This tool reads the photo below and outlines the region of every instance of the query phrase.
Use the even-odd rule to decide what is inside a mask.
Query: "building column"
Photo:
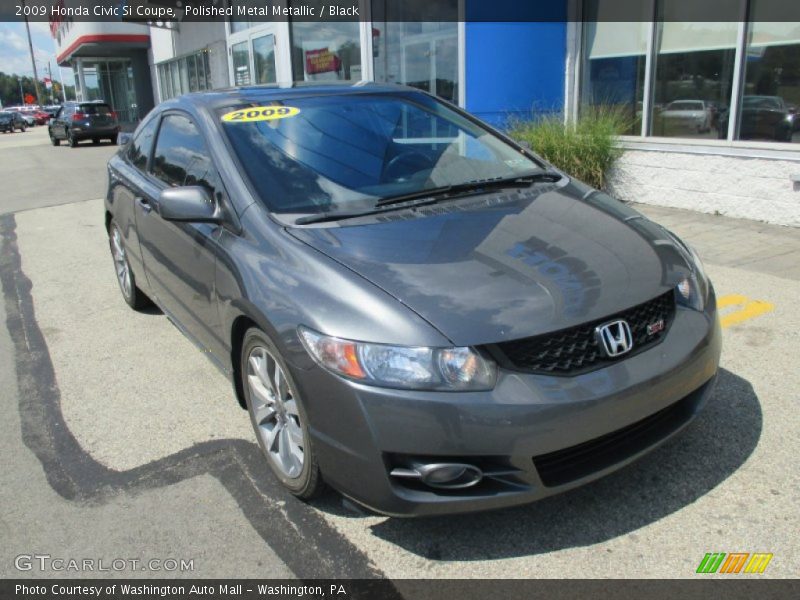
[[[79,58],[75,60],[75,68],[77,76],[76,81],[78,85],[78,89],[76,91],[76,100],[81,101],[85,100],[85,82],[83,68],[83,60]]]

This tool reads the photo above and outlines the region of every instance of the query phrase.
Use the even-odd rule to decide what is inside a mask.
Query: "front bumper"
[[[721,352],[721,335],[713,291],[704,314],[680,307],[667,334],[659,345],[605,368],[573,377],[557,377],[501,371],[494,391],[465,393],[429,392],[383,389],[350,382],[317,367],[295,374],[309,413],[312,439],[324,478],[346,496],[378,512],[404,516],[427,515],[475,511],[523,504],[576,487],[623,467],[672,436],[689,423],[705,403],[712,390]],[[438,490],[388,475],[392,468],[411,460],[476,464],[489,476],[473,487],[460,490]]]

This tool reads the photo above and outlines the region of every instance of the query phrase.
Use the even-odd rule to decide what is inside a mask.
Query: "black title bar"
[[[603,21],[639,22],[643,21],[708,22],[766,21],[800,22],[800,3],[796,0],[609,0],[287,0],[283,1],[269,0],[0,0],[0,21],[20,21],[25,20],[50,22],[77,21],[109,21],[155,22],[212,21],[226,20],[258,22],[277,22],[291,20],[320,23],[366,21],[381,22],[536,22]]]

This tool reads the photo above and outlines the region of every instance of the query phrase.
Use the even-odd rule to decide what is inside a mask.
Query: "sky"
[[[0,22],[0,71],[10,74],[32,76],[33,73],[24,22]],[[60,81],[60,76],[55,59],[55,42],[51,36],[48,22],[30,22],[30,27],[39,78],[45,77],[47,72],[47,63],[49,59],[54,80]],[[61,68],[66,85],[74,85],[74,77],[71,68]]]

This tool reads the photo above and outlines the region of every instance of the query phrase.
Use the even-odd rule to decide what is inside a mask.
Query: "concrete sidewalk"
[[[800,280],[800,229],[768,224],[755,221],[718,216],[687,210],[632,203],[633,207],[655,221],[673,231],[697,250],[705,263],[743,269],[793,280]]]

